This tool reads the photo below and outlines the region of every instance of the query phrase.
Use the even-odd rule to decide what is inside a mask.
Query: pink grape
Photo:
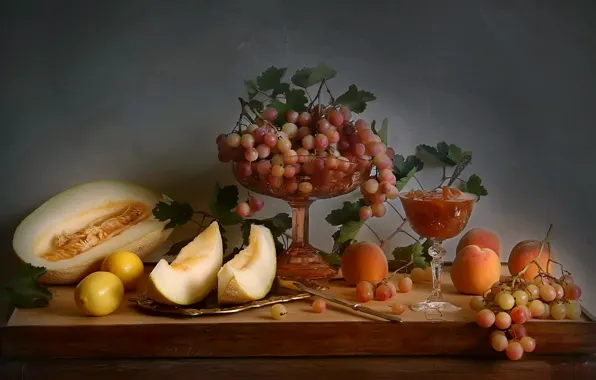
[[[501,352],[506,350],[508,346],[509,342],[505,334],[493,334],[495,335],[491,335],[491,345],[494,350],[498,352]]]
[[[288,110],[290,111],[286,111],[284,115],[285,119],[288,123],[292,123],[296,124],[297,121],[299,116],[299,113],[293,110]]]
[[[313,187],[311,183],[309,182],[303,182],[298,185],[298,190],[303,193],[310,193],[313,189]]]
[[[284,167],[278,164],[274,165],[273,165],[271,172],[271,175],[275,177],[279,177],[283,176],[284,172]]]
[[[524,306],[517,306],[512,309],[510,313],[511,314],[511,318],[515,324],[522,324],[526,322],[528,318],[528,314]]]
[[[372,178],[363,183],[363,190],[370,194],[374,194],[378,191],[379,185],[379,183],[373,178]]]
[[[266,132],[265,128],[259,127],[252,132],[252,134],[255,140],[255,144],[259,144],[264,142],[264,137],[267,132]]]
[[[318,135],[314,137],[314,147],[318,150],[322,150],[326,149],[329,143],[327,136],[323,134],[318,134]]]
[[[530,337],[526,336],[520,340],[520,343],[522,347],[524,352],[529,352],[527,353],[533,352],[536,346],[536,340]]]
[[[270,147],[276,146],[278,141],[276,134],[272,133],[266,133],[263,139],[264,143]]]
[[[284,187],[284,190],[286,194],[292,194],[296,192],[298,188],[298,186],[297,182],[288,182],[290,183],[286,183]]]
[[[276,154],[271,158],[272,165],[283,165],[284,163],[284,156],[281,154]]]
[[[250,213],[250,207],[248,203],[244,202],[239,202],[236,207],[236,214],[241,217],[247,217]]]
[[[326,309],[326,305],[327,307],[325,300],[319,298],[315,300],[312,305],[313,311],[317,313],[323,313]]]
[[[395,150],[393,148],[389,147],[388,146],[385,152],[385,153],[389,158],[393,160],[393,159],[395,155]]]
[[[540,296],[544,301],[549,302],[553,301],[556,297],[556,292],[552,285],[542,285],[540,288]]]
[[[379,186],[379,191],[383,194],[389,194],[391,191],[393,186],[390,183],[385,181],[386,182],[381,182]]]
[[[390,191],[387,195],[387,198],[390,199],[395,199],[399,196],[399,192],[398,189],[394,186],[393,185]]]
[[[566,285],[565,292],[565,298],[568,300],[578,300],[581,296],[581,288],[577,285],[573,283]]]
[[[328,156],[326,159],[326,167],[331,170],[337,169],[339,165],[338,159],[336,157],[332,156]]]
[[[327,115],[330,124],[336,127],[338,127],[342,125],[344,121],[344,118],[341,112],[336,110],[331,110]]]
[[[379,142],[369,142],[365,144],[368,154],[372,156],[375,156],[385,152],[386,148],[384,143]]]
[[[347,158],[345,157],[339,157],[338,159],[339,163],[338,166],[338,170],[346,172],[347,171],[350,169],[351,164]]]
[[[395,303],[391,305],[392,309],[392,313],[396,315],[400,315],[404,313],[406,310],[405,306],[403,304],[399,303]]]
[[[370,141],[374,141],[374,135],[371,129],[364,129],[359,132],[359,135],[363,143],[364,142],[365,143]]]
[[[383,301],[387,300],[391,298],[392,292],[390,288],[387,284],[380,284],[375,290],[375,300],[379,301]]]
[[[233,133],[229,135],[228,135],[226,139],[226,142],[228,146],[234,148],[239,146],[240,144],[240,135],[236,134],[238,133]]]
[[[487,309],[483,309],[476,314],[476,321],[479,326],[484,328],[488,328],[492,326],[495,322],[495,315],[491,310]]]
[[[298,157],[297,152],[291,149],[283,153],[283,155],[284,163],[288,165],[292,165],[298,162]]]
[[[296,172],[296,170],[294,166],[292,165],[287,165],[284,167],[283,176],[286,178],[291,178],[295,176]]]
[[[282,138],[278,140],[278,142],[277,146],[280,152],[283,153],[287,152],[287,151],[291,150],[292,145],[289,139],[287,138]]]
[[[307,161],[309,162],[305,162],[302,167],[302,172],[307,175],[313,175],[315,170],[313,161]]]
[[[508,329],[511,325],[512,320],[510,315],[506,312],[499,312],[495,317],[495,326],[500,329]]]
[[[579,320],[581,317],[582,313],[581,304],[577,302],[570,302],[565,304],[566,310],[566,316],[568,319],[575,320]]]
[[[567,285],[569,284],[573,284],[574,282],[574,280],[572,276],[567,274],[568,275],[563,275],[560,279],[561,282]]]
[[[277,119],[278,115],[278,111],[274,108],[267,108],[263,111],[262,116],[265,120],[274,121]]]
[[[506,349],[506,353],[507,357],[511,360],[518,360],[522,358],[523,354],[523,348],[522,346],[519,342],[515,341],[510,341]]]
[[[529,294],[531,299],[534,300],[538,299],[539,297],[539,288],[535,284],[531,284],[527,286],[526,290]]]
[[[398,282],[398,287],[400,292],[403,293],[407,293],[411,291],[412,289],[413,283],[411,278],[409,277],[402,277]]]
[[[312,150],[314,147],[314,137],[311,135],[306,135],[302,140],[302,145],[305,149],[310,150]]]
[[[271,161],[267,160],[262,160],[264,161],[259,161],[257,164],[257,172],[262,175],[266,175],[270,173],[272,166]]]
[[[255,148],[251,148],[246,150],[244,155],[247,161],[251,161],[249,162],[255,161],[257,160],[259,155],[256,149]]]
[[[311,123],[312,119],[312,115],[310,113],[306,112],[302,112],[299,116],[297,122],[299,126],[307,126]]]
[[[338,143],[337,148],[339,152],[345,152],[351,149],[351,146],[349,142],[345,140],[340,140]]]
[[[340,136],[339,131],[331,129],[333,130],[329,130],[326,135],[328,139],[330,144],[332,144],[336,143],[340,140]]]
[[[523,325],[519,324],[512,324],[510,330],[509,328],[509,332],[512,338],[518,340],[526,336],[526,329]]]
[[[371,218],[372,216],[372,210],[370,207],[366,206],[362,206],[359,210],[359,214],[360,220],[367,220]]]
[[[356,285],[356,290],[357,298],[359,302],[367,302],[373,299],[374,295],[374,291],[373,286],[370,282],[365,281],[361,281]]]
[[[241,136],[241,144],[244,148],[249,149],[253,147],[255,142],[255,141],[254,137],[250,134],[249,135],[248,133]]]
[[[554,320],[560,320],[565,319],[567,311],[567,310],[564,304],[560,303],[555,303],[557,304],[552,305],[550,309],[550,312]]]
[[[378,178],[380,182],[386,181],[390,183],[393,178],[393,182],[395,179],[395,177],[393,173],[390,169],[383,169],[379,171],[379,173]]]
[[[310,134],[311,134],[311,132],[310,128],[305,126],[306,127],[300,127],[297,132],[295,137],[297,138],[295,139],[301,140],[306,136]]]
[[[543,302],[539,300],[534,300],[530,302],[529,307],[532,317],[540,317],[545,311],[545,307]]]
[[[256,148],[260,159],[261,158],[265,158],[269,156],[270,154],[270,148],[268,145],[264,144],[260,144]]]
[[[255,213],[263,209],[264,205],[264,201],[261,199],[253,197],[251,197],[248,203],[252,212],[256,212]]]
[[[325,134],[329,131],[331,126],[328,120],[326,119],[320,119],[317,123],[317,129],[319,133]]]
[[[351,110],[346,106],[343,106],[343,105],[339,107],[339,111],[341,114],[344,120],[344,122],[350,121],[352,116]]]
[[[554,284],[553,287],[555,289],[556,295],[555,299],[559,300],[563,299],[563,298],[565,294],[564,288],[560,285],[558,284]]]
[[[298,127],[293,123],[288,123],[290,122],[286,123],[282,126],[282,132],[284,132],[289,138],[293,138],[297,133],[297,131]]]
[[[342,129],[343,135],[348,136],[349,136],[355,133],[355,129],[353,125],[348,123],[349,124],[344,124]]]
[[[356,121],[355,125],[356,131],[360,132],[361,130],[370,129],[369,123],[362,119],[360,119]]]
[[[372,208],[373,216],[380,218],[382,218],[386,213],[386,208],[384,204],[382,203],[375,203],[370,207]]]
[[[353,145],[352,150],[354,154],[358,156],[362,156],[365,154],[366,150],[365,145],[361,143],[357,143]]]
[[[245,178],[250,176],[252,173],[252,168],[250,163],[248,162],[240,162],[238,165],[238,171],[241,177]]]

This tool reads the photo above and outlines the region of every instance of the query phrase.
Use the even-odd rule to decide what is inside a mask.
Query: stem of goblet
[[[301,202],[294,202],[290,203],[292,210],[292,242],[291,247],[294,248],[301,247],[309,245],[309,210],[311,203],[310,201],[305,201]]]
[[[442,269],[444,258],[446,251],[442,246],[442,241],[436,240],[433,239],[433,245],[429,249],[429,254],[432,258],[431,262],[432,274],[433,290],[431,295],[432,301],[441,301],[442,299],[441,287],[442,273]]]

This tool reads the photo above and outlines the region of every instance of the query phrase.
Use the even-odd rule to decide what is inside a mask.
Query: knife
[[[279,283],[284,287],[305,292],[310,294],[350,308],[356,311],[358,311],[375,316],[394,322],[402,322],[402,319],[396,315],[375,310],[357,303],[352,302],[332,296],[308,287],[296,281],[284,280],[279,279]]]

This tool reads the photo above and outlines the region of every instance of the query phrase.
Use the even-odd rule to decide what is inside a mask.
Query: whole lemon
[[[107,256],[102,263],[101,270],[115,274],[122,282],[125,290],[132,290],[136,287],[144,271],[143,263],[139,256],[132,252],[128,251],[116,251]]]
[[[118,308],[122,301],[124,293],[124,288],[121,280],[115,274],[101,271],[92,273],[83,279],[77,286],[74,293],[75,302],[79,310],[91,316],[104,316],[113,312]]]

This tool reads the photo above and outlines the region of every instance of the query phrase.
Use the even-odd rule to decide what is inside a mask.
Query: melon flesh
[[[172,229],[163,230],[167,222],[160,222],[152,216],[152,209],[160,200],[159,196],[149,189],[130,183],[106,180],[87,183],[76,186],[49,199],[24,219],[16,229],[13,239],[13,248],[20,259],[33,265],[47,268],[48,273],[39,280],[43,282],[62,284],[77,282],[90,272],[98,269],[98,265],[104,257],[116,250],[123,249],[131,250],[142,257],[150,253],[165,241]]]
[[[218,303],[223,304],[238,304],[261,299],[265,297],[271,289],[275,279],[277,262],[275,244],[270,230],[262,225],[252,224],[249,239],[249,245],[221,268],[218,274]]]
[[[215,287],[217,283],[217,274],[222,265],[223,259],[223,243],[218,224],[215,220],[214,222],[181,250],[174,261],[170,265],[165,259],[161,259],[149,275],[149,285],[147,291],[148,296],[160,303],[175,305],[189,305],[202,301]]]

